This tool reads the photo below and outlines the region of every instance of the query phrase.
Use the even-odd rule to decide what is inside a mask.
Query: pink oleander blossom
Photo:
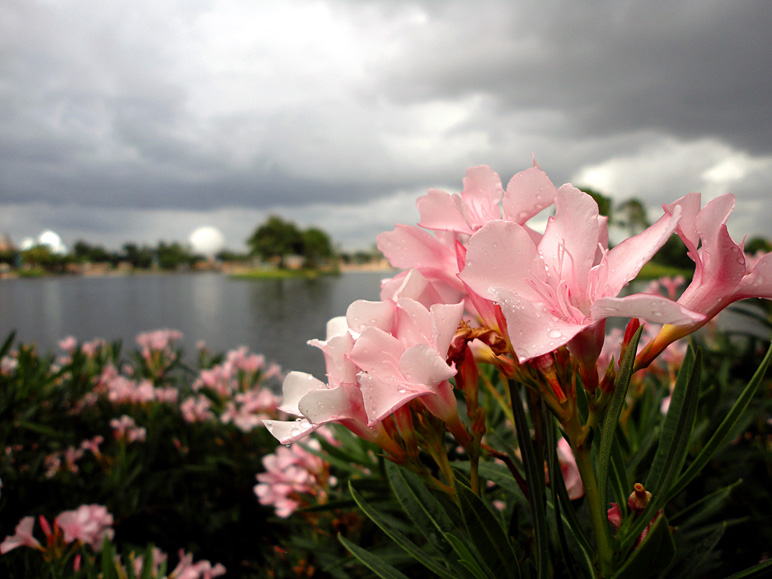
[[[117,440],[124,440],[128,442],[145,442],[147,433],[145,427],[138,427],[133,419],[129,415],[124,415],[119,418],[113,419],[110,421],[110,425],[113,430],[114,435]]]
[[[428,308],[413,299],[403,297],[395,301],[373,302],[358,301],[351,305],[347,314],[350,326],[361,333],[356,340],[349,357],[361,370],[359,380],[369,424],[373,425],[413,399],[419,399],[433,414],[446,421],[457,421],[457,406],[449,381],[456,373],[455,368],[446,362],[449,347],[464,310],[463,302],[456,304],[435,304]]]
[[[265,471],[256,476],[258,483],[253,489],[261,504],[274,507],[278,517],[287,518],[299,507],[310,502],[318,504],[324,501],[330,481],[326,466],[323,460],[299,445],[294,445],[290,448],[279,446],[274,453],[265,455],[262,460]],[[322,449],[317,439],[311,439],[305,444],[316,450]]]
[[[327,323],[327,336],[325,341],[313,340],[309,343],[320,348],[324,353],[327,366],[328,382],[324,383],[310,374],[295,371],[288,373],[283,382],[283,400],[278,410],[297,418],[293,420],[265,420],[262,424],[283,444],[289,444],[305,437],[326,423],[339,423],[360,437],[379,445],[392,456],[400,456],[404,451],[393,441],[381,424],[369,425],[364,402],[357,380],[358,369],[350,359],[350,354],[354,344],[354,338],[345,317],[337,317]]]
[[[772,299],[772,253],[751,258],[744,254],[742,241],[739,245],[729,235],[726,223],[735,205],[735,198],[731,193],[717,197],[701,208],[701,197],[699,193],[692,193],[664,207],[668,215],[682,214],[676,231],[688,250],[688,255],[695,263],[695,271],[691,282],[678,299],[676,303],[702,316],[698,319],[667,322],[658,335],[639,356],[637,367],[645,366],[670,343],[697,330],[733,302],[749,298],[759,298]]]
[[[66,511],[58,515],[55,520],[55,526],[62,530],[66,544],[76,540],[89,545],[95,550],[101,550],[105,537],[112,539],[114,532],[112,528],[113,518],[104,506],[92,504],[93,505],[83,505],[73,511]]]
[[[186,554],[184,550],[180,550],[179,555],[180,559],[179,563],[172,572],[169,577],[175,579],[212,579],[215,577],[226,574],[226,569],[223,565],[218,563],[213,566],[209,561],[203,560],[193,563],[193,554]]]
[[[517,223],[502,221],[491,221],[470,237],[465,266],[459,277],[475,292],[500,304],[507,322],[510,340],[520,363],[545,354],[565,345],[578,357],[594,365],[602,343],[604,319],[613,316],[639,317],[661,323],[682,323],[702,320],[701,316],[662,296],[647,294],[635,294],[620,298],[616,296],[665,242],[677,226],[680,211],[665,215],[645,231],[608,250],[605,222],[599,215],[597,205],[592,197],[570,185],[562,185],[555,197],[556,214],[549,219],[544,235],[537,242],[528,231]]]
[[[34,538],[32,534],[34,526],[34,519],[31,515],[21,519],[15,529],[14,535],[6,537],[0,545],[0,554],[5,554],[18,547],[23,546],[41,550],[43,549],[40,543]]]
[[[186,398],[180,405],[180,411],[184,420],[189,423],[194,423],[203,422],[214,419],[215,417],[211,410],[211,401],[206,397],[202,395]]]

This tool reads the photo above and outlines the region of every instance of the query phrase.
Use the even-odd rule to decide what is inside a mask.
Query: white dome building
[[[224,249],[225,245],[225,238],[223,233],[217,228],[210,226],[202,226],[193,231],[189,236],[188,241],[194,253],[204,255],[205,257],[212,258]]]
[[[39,245],[46,245],[52,253],[60,255],[66,254],[68,250],[61,237],[55,232],[51,230],[45,230],[35,239],[28,237],[23,239],[20,245],[20,250],[25,251]]]

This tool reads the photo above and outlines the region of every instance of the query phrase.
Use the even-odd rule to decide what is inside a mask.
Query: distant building
[[[0,253],[12,252],[16,250],[16,248],[13,243],[9,234],[4,233],[0,235]]]

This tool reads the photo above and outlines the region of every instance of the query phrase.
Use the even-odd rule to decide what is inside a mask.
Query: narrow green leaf
[[[141,579],[152,579],[153,563],[153,544],[148,544],[145,551],[143,559],[143,568],[142,572]]]
[[[682,412],[687,396],[687,387],[693,376],[695,369],[695,355],[691,345],[687,351],[671,397],[671,402],[661,430],[658,446],[646,482],[647,490],[653,492],[660,487],[660,483],[666,472],[665,466],[672,458],[673,445],[676,441],[676,436]]]
[[[404,510],[417,528],[424,536],[440,553],[447,554],[453,551],[452,545],[445,539],[445,535],[459,533],[455,524],[442,505],[417,475],[389,461],[386,465],[386,473],[395,495]]]
[[[675,556],[676,548],[667,520],[664,515],[660,515],[654,523],[643,541],[633,552],[624,564],[613,577],[617,579],[645,579],[653,576],[667,567]]]
[[[599,493],[599,498],[605,506],[608,502],[608,476],[612,455],[612,448],[616,440],[619,417],[623,408],[631,378],[639,340],[644,326],[640,326],[632,338],[620,363],[620,368],[615,382],[613,395],[605,413],[598,454],[597,473]]]
[[[477,579],[490,579],[490,575],[486,575],[486,573],[481,567],[467,546],[464,541],[453,535],[447,535],[446,539],[453,545],[454,550],[461,558],[457,561]]]
[[[549,483],[555,522],[562,559],[569,576],[573,578],[577,576],[576,564],[569,549],[564,522],[561,511],[562,507],[559,496],[561,490],[565,492],[565,483],[557,454],[557,440],[555,430],[554,420],[544,407],[543,417],[546,427],[547,466],[549,475]]]
[[[470,538],[482,557],[497,577],[507,576],[515,579],[521,575],[517,561],[517,556],[501,523],[499,518],[493,515],[486,503],[471,490],[464,485],[457,482],[456,489],[465,525]]]
[[[620,541],[620,548],[623,552],[631,547],[635,540],[657,513],[667,502],[671,483],[682,469],[695,421],[700,384],[701,370],[701,356],[699,352],[690,356],[690,347],[685,358],[685,362],[677,380],[669,410],[662,429],[659,446],[646,485],[652,496],[647,506],[634,521],[631,517],[625,520],[618,534]]]
[[[755,566],[739,572],[732,575],[725,579],[756,579],[764,577],[769,577],[772,572],[772,560],[768,560]]]
[[[543,464],[538,464],[530,434],[530,430],[519,392],[519,384],[513,380],[508,381],[517,437],[523,460],[523,464],[526,472],[526,480],[530,510],[534,525],[536,565],[538,577],[545,577],[549,576],[550,554],[548,540],[548,528],[547,524],[543,490]]]
[[[705,520],[717,512],[727,501],[732,491],[744,482],[742,478],[729,485],[719,489],[695,502],[674,515],[669,520],[680,527],[691,527]]]
[[[14,329],[8,336],[0,347],[0,358],[4,357],[10,349],[12,345],[16,335],[16,331]]]
[[[348,540],[339,533],[338,539],[349,552],[357,559],[379,577],[383,579],[408,579],[407,576],[394,567],[385,562],[377,556],[362,548]]]
[[[428,569],[440,577],[455,579],[458,575],[450,571],[432,557],[400,532],[389,525],[378,511],[368,504],[360,494],[349,484],[349,488],[353,498],[364,514],[376,524],[381,530],[410,555]]]
[[[754,375],[714,433],[684,472],[676,481],[668,493],[668,499],[672,498],[686,487],[699,473],[709,461],[717,449],[722,445],[729,434],[738,422],[762,384],[764,376],[772,358],[772,344],[770,347]]]

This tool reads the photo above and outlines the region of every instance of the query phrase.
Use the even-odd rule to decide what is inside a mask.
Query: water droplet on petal
[[[558,330],[554,329],[550,330],[549,329],[548,335],[550,338],[554,338],[557,339],[562,337],[562,333]]]

